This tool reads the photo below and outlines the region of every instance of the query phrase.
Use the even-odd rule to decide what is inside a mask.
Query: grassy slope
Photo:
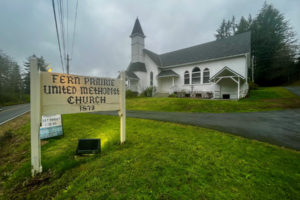
[[[63,115],[65,136],[43,142],[42,151],[42,162],[45,173],[34,179],[30,178],[30,164],[29,123],[13,132],[13,137],[0,147],[0,194],[6,194],[2,198],[31,199],[161,199],[297,199],[300,195],[300,153],[294,151],[231,135],[212,130],[197,127],[145,120],[127,118],[127,141],[125,145],[119,146],[119,117],[93,115],[93,114]],[[102,156],[75,157],[74,153],[78,138],[94,138],[99,136],[102,140]]]
[[[251,90],[249,98],[243,99],[238,101],[218,100],[191,99],[189,98],[139,98],[127,99],[127,110],[141,110],[154,111],[177,112],[204,112],[213,113],[236,112],[249,112],[262,111],[277,110],[289,108],[300,108],[300,98],[290,92],[284,88],[280,87],[271,87],[267,88],[260,88],[256,90]]]

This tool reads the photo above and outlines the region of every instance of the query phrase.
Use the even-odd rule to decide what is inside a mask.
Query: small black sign
[[[78,145],[76,150],[76,154],[93,154],[100,153],[101,151],[101,140],[99,139],[79,139],[78,141]]]

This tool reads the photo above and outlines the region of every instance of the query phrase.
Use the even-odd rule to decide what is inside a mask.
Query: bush
[[[249,90],[256,90],[259,86],[259,85],[251,81],[249,83]]]
[[[138,92],[135,92],[130,90],[126,90],[126,98],[134,98],[138,96]]]
[[[154,93],[156,90],[156,88],[154,87],[149,87],[145,89],[141,94],[141,96],[150,97],[152,97]]]
[[[173,93],[168,96],[169,97],[176,97],[178,96],[174,93]]]

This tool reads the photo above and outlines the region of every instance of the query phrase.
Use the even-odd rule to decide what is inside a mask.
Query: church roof
[[[175,72],[172,70],[164,70],[166,71],[162,71],[158,74],[158,78],[169,77],[179,77],[179,75]]]
[[[140,62],[136,62],[134,63],[130,63],[126,71],[135,72],[139,71],[142,72],[146,72],[146,68],[145,63]]]
[[[218,77],[219,76],[232,76],[233,73],[234,75],[243,78],[241,79],[245,79],[246,78],[235,71],[231,69],[226,66],[224,67],[220,70],[220,71],[210,78],[210,80],[212,80]]]
[[[145,37],[145,36],[142,29],[138,18],[136,20],[131,34],[130,37],[133,37],[137,35],[144,37]]]
[[[139,80],[139,79],[134,73],[130,71],[126,71],[126,75],[128,79],[132,79]]]
[[[161,66],[161,64],[160,55],[157,54],[147,49],[144,49],[144,53],[148,55],[155,63],[156,65]]]
[[[202,44],[174,51],[158,55],[146,49],[144,51],[158,66],[162,68],[166,68],[170,66],[182,65],[182,64],[198,62],[211,60],[220,58],[227,57],[244,54],[250,52],[251,44],[250,36],[251,36],[250,32],[246,32],[244,33],[238,34],[234,36],[229,37],[225,39],[218,40]]]

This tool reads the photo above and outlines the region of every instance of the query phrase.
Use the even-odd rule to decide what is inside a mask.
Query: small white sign
[[[45,139],[49,138],[63,135],[62,122],[61,117],[62,116],[58,114],[56,115],[46,116],[42,116],[42,125],[40,128],[40,139]]]
[[[46,128],[54,126],[60,126],[62,125],[61,120],[61,115],[57,114],[57,115],[46,116],[42,116],[42,128]]]

